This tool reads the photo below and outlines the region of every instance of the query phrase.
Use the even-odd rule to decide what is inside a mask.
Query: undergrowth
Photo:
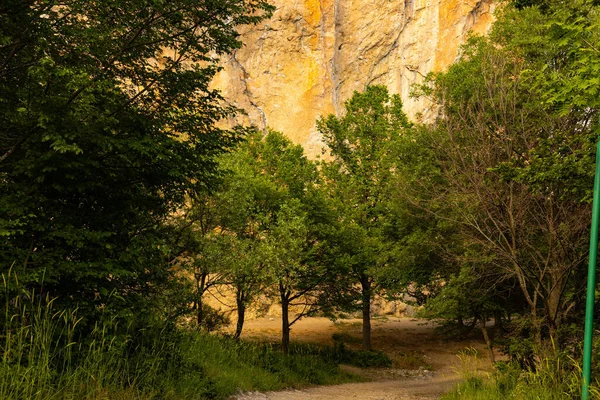
[[[347,333],[344,332],[340,333],[335,333],[331,336],[334,342],[334,348],[322,347],[322,355],[333,360],[337,363],[351,365],[363,368],[374,367],[392,367],[392,361],[384,352],[373,350],[357,350],[349,348],[346,343],[354,344],[361,343],[361,339],[350,335]]]
[[[535,369],[524,369],[515,362],[497,362],[493,373],[483,373],[478,370],[479,362],[475,353],[470,351],[466,351],[459,355],[462,366],[459,371],[462,377],[461,383],[451,392],[443,396],[440,400],[503,400],[507,399],[530,400],[546,400],[579,399],[581,395],[581,371],[577,363],[570,359],[565,360],[559,356],[547,357],[539,361]],[[598,382],[590,388],[591,399],[600,399],[600,394]]]
[[[340,370],[338,365],[349,352],[306,345],[292,345],[289,355],[284,355],[276,345],[248,343],[182,328],[164,323],[142,329],[121,329],[109,321],[98,324],[91,329],[80,329],[81,320],[75,312],[55,310],[51,299],[23,291],[17,295],[6,299],[5,309],[0,318],[0,400],[43,399],[222,399],[241,391],[263,391],[317,384],[333,384],[359,379]]]

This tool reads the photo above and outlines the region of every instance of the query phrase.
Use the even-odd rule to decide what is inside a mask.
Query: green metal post
[[[586,302],[586,311],[584,341],[582,389],[581,400],[589,400],[589,389],[591,378],[592,343],[593,337],[593,326],[595,297],[596,279],[596,268],[598,245],[598,232],[600,216],[600,140],[597,145],[593,203],[590,245]]]

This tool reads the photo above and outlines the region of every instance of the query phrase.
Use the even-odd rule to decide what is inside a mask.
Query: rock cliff
[[[485,33],[492,24],[496,0],[271,0],[277,8],[272,18],[258,26],[246,27],[241,33],[245,46],[234,54],[223,60],[224,70],[217,75],[214,83],[230,102],[245,110],[248,115],[236,117],[235,123],[251,123],[263,128],[267,126],[284,133],[295,142],[303,144],[310,156],[320,153],[321,141],[314,123],[319,116],[342,111],[344,103],[355,90],[363,90],[367,84],[383,84],[402,97],[406,111],[413,120],[420,114],[426,119],[431,117],[432,111],[426,101],[409,98],[412,83],[419,83],[428,72],[443,70],[456,59],[458,49],[470,31]]]

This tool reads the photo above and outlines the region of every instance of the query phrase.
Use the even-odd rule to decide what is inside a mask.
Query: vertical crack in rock
[[[373,76],[375,70],[382,62],[388,58],[393,51],[397,49],[401,38],[403,33],[411,20],[412,14],[412,10],[410,16],[407,18],[404,17],[407,15],[406,10],[407,3],[411,9],[413,5],[413,0],[405,0],[405,8],[403,14],[403,20],[394,40],[389,48],[379,57],[377,61],[372,64],[368,76],[368,80],[366,84],[365,83],[365,88],[379,78],[389,73],[391,71],[386,71],[377,75]]]
[[[414,0],[404,0],[404,15],[408,18],[406,19],[411,19],[414,14]]]
[[[236,66],[241,70],[242,74],[242,83],[244,88],[243,93],[247,97],[249,104],[257,110],[260,115],[261,119],[262,126],[260,128],[264,131],[266,131],[268,125],[267,122],[267,117],[265,113],[259,105],[255,102],[247,81],[247,78],[250,76],[246,69],[242,64],[237,58],[235,51],[231,56],[231,59]]]
[[[479,0],[473,7],[471,11],[467,15],[465,24],[463,28],[462,34],[465,35],[474,27],[482,15],[489,13],[490,9],[491,2],[488,0]]]
[[[324,9],[323,4],[323,0],[319,0],[320,18],[319,27],[319,31],[321,36],[320,41],[321,62],[325,71],[325,79],[329,79],[331,83],[331,78],[332,72],[331,68],[328,68],[327,57],[328,53],[326,35],[326,16],[327,10]],[[323,93],[323,98],[327,97],[325,91]]]
[[[336,115],[340,116],[339,97],[339,88],[344,81],[340,82],[338,74],[338,62],[343,45],[338,29],[340,23],[339,19],[340,9],[340,0],[334,0],[333,6],[334,8],[333,28],[334,42],[334,46],[331,64],[331,73],[332,95],[332,99]]]

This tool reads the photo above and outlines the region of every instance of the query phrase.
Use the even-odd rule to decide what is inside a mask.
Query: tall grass
[[[190,361],[202,368],[205,374],[206,380],[211,383],[205,387],[209,394],[230,395],[236,393],[241,388],[248,391],[267,391],[281,389],[287,387],[300,387],[309,384],[336,384],[359,379],[341,371],[334,355],[330,352],[324,352],[321,347],[306,345],[291,344],[288,356],[282,353],[279,344],[263,343],[251,343],[213,336],[198,335],[193,337],[188,354]]]
[[[354,377],[340,371],[334,353],[307,346],[293,346],[289,356],[282,354],[277,346],[268,344],[251,344],[166,325],[139,330],[118,330],[112,322],[99,323],[84,336],[80,327],[82,320],[75,311],[55,310],[53,300],[21,289],[9,291],[5,280],[5,307],[0,319],[0,400],[45,399],[212,399],[225,398],[240,391],[258,390],[262,391],[316,384],[331,384],[354,380]]]
[[[18,294],[10,297],[7,288],[0,341],[1,360],[0,365],[0,398],[8,400],[13,399],[86,399],[107,398],[107,392],[119,393],[126,389],[135,397],[134,387],[147,380],[157,370],[152,368],[152,362],[160,359],[161,353],[165,349],[157,348],[148,355],[147,369],[132,368],[127,353],[128,341],[109,332],[110,324],[97,325],[85,338],[77,337],[78,325],[81,321],[76,311],[55,310],[53,300],[21,289]],[[5,288],[9,287],[5,281]]]
[[[522,369],[517,363],[497,363],[493,373],[483,373],[477,370],[478,364],[476,355],[471,352],[466,352],[459,355],[462,367],[460,370],[463,381],[451,392],[443,396],[441,400],[503,400],[507,399],[530,400],[546,400],[579,399],[581,395],[581,370],[578,364],[573,360],[556,355],[543,358],[537,365],[535,370]],[[597,380],[591,388],[591,399],[600,399],[599,383]]]

